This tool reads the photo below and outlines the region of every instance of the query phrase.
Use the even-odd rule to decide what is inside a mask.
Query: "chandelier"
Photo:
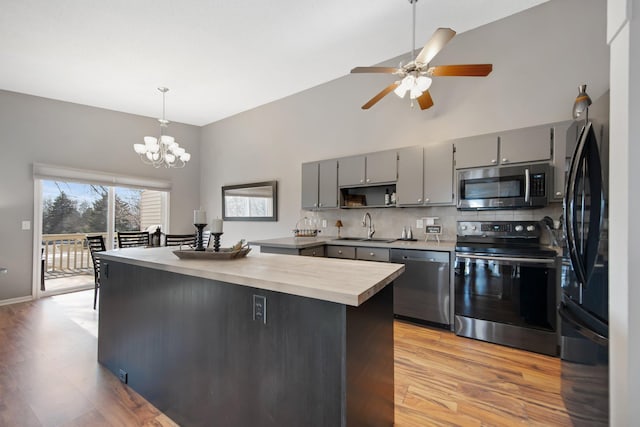
[[[169,89],[165,87],[161,87],[157,89],[162,93],[163,99],[163,107],[162,118],[158,119],[161,129],[159,138],[148,136],[144,136],[144,144],[137,143],[133,145],[134,150],[145,164],[149,164],[156,168],[162,167],[171,168],[182,168],[190,159],[191,155],[175,141],[174,137],[164,134],[164,129],[167,128],[170,122],[165,119],[165,96]]]

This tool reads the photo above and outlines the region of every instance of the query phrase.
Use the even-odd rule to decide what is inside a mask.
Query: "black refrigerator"
[[[561,324],[562,394],[566,408],[575,426],[609,425],[609,353],[608,270],[607,205],[606,200],[607,168],[602,166],[601,151],[608,149],[608,126],[596,120],[582,122],[575,149],[568,168],[563,218],[566,243],[563,260],[561,298],[558,308]],[[608,123],[608,107],[606,119]]]

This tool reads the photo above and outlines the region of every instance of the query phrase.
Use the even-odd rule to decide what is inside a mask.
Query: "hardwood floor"
[[[560,395],[560,359],[460,337],[449,332],[420,327],[409,323],[395,321],[395,421],[397,426],[511,426],[518,425],[555,426],[572,425]]]
[[[68,295],[46,298],[33,302],[0,307],[0,426],[176,426],[167,417],[97,363],[97,315],[92,309],[92,290]],[[396,426],[502,426],[525,425],[554,426],[571,425],[560,395],[560,359],[458,337],[451,333],[395,321],[395,348]]]

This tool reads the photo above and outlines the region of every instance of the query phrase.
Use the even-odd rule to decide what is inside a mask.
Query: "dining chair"
[[[187,245],[195,248],[196,238],[196,234],[165,234],[165,246],[178,246]]]
[[[94,270],[94,280],[95,284],[94,291],[94,301],[93,305],[94,311],[96,308],[98,291],[100,287],[100,259],[96,252],[101,252],[106,250],[104,239],[102,235],[95,235],[91,236],[86,236],[87,244],[92,258]]]
[[[119,248],[123,248],[145,246],[150,246],[150,236],[149,232],[145,231],[137,231],[135,232],[117,232],[118,244]]]

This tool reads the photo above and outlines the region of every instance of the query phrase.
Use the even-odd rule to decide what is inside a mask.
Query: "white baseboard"
[[[0,300],[0,306],[9,305],[19,303],[32,301],[34,297],[30,296],[25,296],[27,297],[21,297],[3,300]]]

